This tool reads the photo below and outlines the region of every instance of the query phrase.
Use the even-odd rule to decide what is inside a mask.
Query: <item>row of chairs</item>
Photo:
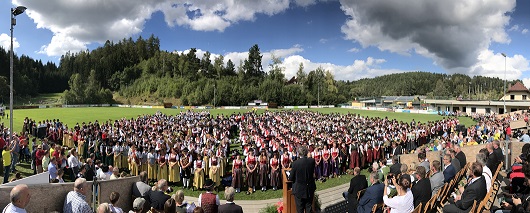
[[[445,183],[441,189],[434,195],[431,198],[423,207],[418,209],[417,212],[421,213],[442,212],[442,210],[444,203],[446,203],[451,194],[465,175],[470,168],[472,163],[468,163],[463,169],[461,169],[449,183]]]
[[[426,213],[443,212],[444,205],[448,200],[452,192],[456,191],[459,182],[464,178],[468,171],[471,167],[472,163],[470,162],[462,169],[461,169],[449,183],[445,183],[441,189],[434,195],[431,198],[425,205],[419,204],[413,211],[413,213]],[[490,189],[483,200],[479,204],[475,201],[471,209],[470,213],[478,213],[487,211],[489,212],[495,201],[497,195],[500,188],[500,183],[497,179],[499,172],[503,165],[503,162],[501,162],[498,167],[493,174],[492,181],[492,185]],[[372,207],[372,213],[384,212],[385,207],[384,203],[378,203]],[[357,193],[358,200],[363,195],[366,190],[367,189],[361,190]]]
[[[476,207],[471,209],[470,213],[491,212],[491,207],[492,207],[500,188],[500,181],[497,180],[498,175],[503,165],[503,162],[501,162],[498,167],[493,174],[492,181],[492,185],[490,189],[482,201],[477,205],[475,206]]]

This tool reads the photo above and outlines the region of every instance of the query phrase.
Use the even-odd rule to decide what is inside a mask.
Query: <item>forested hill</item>
[[[455,98],[460,96],[468,100],[470,94],[472,99],[481,100],[499,99],[503,93],[503,86],[504,82],[503,79],[479,76],[470,77],[462,74],[455,74],[451,75],[425,72],[409,72],[386,75],[368,79],[362,79],[354,81],[349,84],[351,95],[355,97],[399,96],[418,95],[428,96],[431,98]],[[508,84],[513,84],[513,81],[509,81]]]
[[[68,104],[112,103],[117,99],[132,104],[172,102],[181,105],[245,105],[250,101],[258,99],[268,102],[275,102],[281,105],[305,105],[346,103],[356,98],[389,95],[422,95],[442,97],[467,97],[470,92],[473,99],[498,99],[502,93],[503,80],[496,78],[474,77],[458,74],[451,75],[422,72],[414,72],[388,75],[355,81],[336,81],[337,76],[322,68],[307,71],[301,63],[294,79],[287,79],[284,74],[285,68],[281,66],[281,59],[275,57],[269,64],[270,71],[265,73],[262,66],[262,55],[257,44],[250,47],[248,57],[242,62],[225,61],[222,55],[211,59],[211,53],[207,52],[200,59],[195,48],[185,53],[161,51],[159,39],[153,35],[148,38],[124,39],[116,43],[109,41],[97,49],[84,51],[77,53],[67,53],[61,57],[59,66],[22,56],[14,58],[14,89],[16,97],[34,96],[40,93],[62,92]],[[7,103],[9,99],[9,52],[0,48],[0,63],[6,66],[0,66],[0,103]]]

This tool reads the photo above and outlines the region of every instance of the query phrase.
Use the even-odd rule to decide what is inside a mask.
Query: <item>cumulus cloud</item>
[[[381,50],[405,54],[416,53],[433,59],[436,64],[440,65],[450,72],[462,71],[474,66],[480,61],[479,54],[488,49],[491,42],[508,43],[510,39],[504,29],[508,24],[510,19],[507,13],[515,9],[515,0],[498,1],[494,0],[487,0],[481,1],[469,0],[425,1],[409,0],[397,1],[375,0],[340,0],[342,9],[349,18],[342,27],[346,39],[356,41],[364,47],[375,46]]]
[[[515,80],[522,76],[522,72],[530,70],[529,61],[523,56],[518,54],[513,56],[507,55],[506,60],[504,56],[500,53],[494,53],[489,50],[485,50],[480,53],[478,58],[479,62],[472,66],[469,73],[471,75],[478,75],[492,77],[497,77],[503,79],[506,71],[506,78],[509,80]],[[506,64],[506,70],[504,69]]]
[[[28,6],[27,14],[36,24],[38,28],[47,29],[54,33],[50,43],[42,47],[39,53],[45,54],[49,56],[59,56],[68,51],[75,52],[86,50],[88,45],[94,42],[103,43],[107,40],[115,41],[138,34],[143,30],[146,20],[150,19],[153,13],[160,11],[164,14],[165,21],[170,27],[177,26],[188,27],[193,30],[202,31],[217,31],[222,32],[228,27],[241,21],[254,21],[257,14],[274,15],[284,11],[290,7],[291,0],[283,0],[244,1],[234,0],[221,0],[214,3],[210,1],[164,0],[154,1],[132,0],[99,0],[81,1],[59,0],[36,1],[28,0],[13,0],[13,4]],[[316,0],[293,0],[292,4],[298,6],[308,6],[316,3]]]
[[[0,46],[4,48],[5,50],[9,50],[11,46],[10,42],[11,42],[10,38],[11,38],[10,36],[4,33],[3,33],[1,34],[0,35]],[[15,51],[20,45],[15,37],[13,39],[13,47]]]
[[[353,61],[352,64],[344,66],[328,63],[314,62],[299,55],[305,50],[298,44],[286,49],[275,49],[261,52],[262,56],[262,66],[265,72],[269,71],[271,67],[267,66],[271,63],[272,55],[283,60],[281,66],[285,68],[284,74],[288,79],[296,75],[301,62],[304,66],[304,71],[307,73],[320,67],[331,72],[335,77],[336,80],[356,80],[364,78],[370,78],[395,73],[407,72],[410,70],[386,69],[381,69],[380,65],[386,62],[386,60],[369,57],[365,59],[358,59]],[[224,54],[225,64],[228,60],[232,60],[235,65],[239,66],[244,60],[248,58],[248,52],[231,52]],[[204,51],[198,48],[196,54],[198,58],[202,58]],[[220,54],[211,53],[211,61]],[[178,53],[188,53],[190,49],[182,51],[175,51]]]

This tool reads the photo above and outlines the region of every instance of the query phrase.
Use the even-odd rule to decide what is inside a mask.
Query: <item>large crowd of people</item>
[[[405,196],[407,200],[417,181],[425,185],[429,182],[434,191],[440,188],[440,173],[447,180],[467,163],[459,155],[463,154],[458,147],[484,143],[492,144],[492,150],[498,150],[498,140],[511,136],[509,122],[520,117],[500,119],[490,116],[473,116],[478,124],[466,128],[461,126],[457,118],[449,117],[436,121],[424,122],[416,121],[406,122],[385,118],[372,118],[354,114],[326,114],[310,111],[269,111],[259,114],[253,112],[214,116],[205,111],[200,112],[186,111],[171,116],[159,113],[115,120],[84,122],[69,127],[57,119],[36,122],[26,117],[21,133],[14,133],[14,141],[9,141],[10,131],[5,127],[0,135],[0,145],[3,149],[4,183],[20,161],[30,162],[35,173],[50,171],[50,182],[60,182],[69,181],[117,178],[121,176],[145,174],[147,184],[161,185],[160,180],[165,180],[165,186],[180,186],[197,190],[214,190],[224,187],[233,187],[234,193],[244,192],[248,194],[256,193],[256,189],[263,191],[280,189],[282,181],[280,173],[283,168],[291,168],[294,161],[301,157],[296,150],[303,146],[308,149],[308,156],[315,161],[314,174],[317,180],[323,181],[362,169],[368,168],[376,173],[368,177],[371,185],[382,183],[389,173],[395,174],[406,173],[410,170],[419,171],[413,175],[395,176],[392,182],[399,196]],[[396,157],[405,153],[416,153],[426,172],[400,165]],[[441,169],[441,162],[427,162],[425,152],[446,150],[447,161]],[[358,209],[363,209],[367,202],[361,198]],[[395,159],[391,168],[387,166],[387,160]],[[392,198],[384,199],[392,206]],[[156,207],[163,207],[164,203],[158,203]]]

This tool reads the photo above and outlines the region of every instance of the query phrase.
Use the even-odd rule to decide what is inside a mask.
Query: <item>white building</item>
[[[504,105],[506,105],[506,112],[512,112],[520,110],[526,110],[530,109],[530,92],[521,82],[517,82],[517,83],[510,87],[507,92],[506,95],[499,100],[487,101],[461,100],[440,100],[426,99],[425,103],[430,105],[429,109],[440,111],[460,112],[471,113],[491,113],[504,114]]]

